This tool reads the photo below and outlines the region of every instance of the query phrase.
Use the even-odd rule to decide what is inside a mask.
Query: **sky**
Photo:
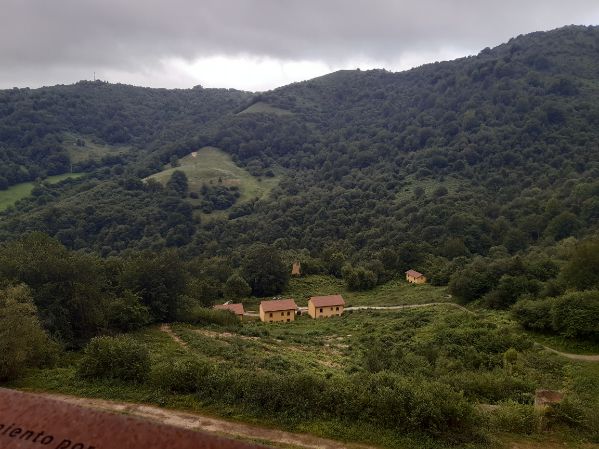
[[[431,62],[476,54],[483,48],[496,46],[520,34],[551,29],[571,24],[592,25],[599,24],[599,0],[239,0],[0,0],[0,88],[27,87],[72,83],[82,79],[101,79],[111,82],[153,87],[188,88],[197,85],[261,91],[326,74],[339,69],[356,69],[385,68],[392,71],[400,71]]]

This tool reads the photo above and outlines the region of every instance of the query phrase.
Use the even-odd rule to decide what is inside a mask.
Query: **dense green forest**
[[[598,148],[599,107],[592,100],[597,94],[599,30],[592,27],[569,27],[550,32],[518,37],[494,49],[485,49],[477,56],[428,65],[405,72],[392,73],[381,70],[340,72],[254,96],[236,91],[201,89],[168,91],[89,82],[33,90],[21,89],[1,92],[0,141],[5,148],[5,185],[66,171],[70,162],[60,143],[61,131],[92,135],[108,144],[132,143],[129,154],[80,164],[90,175],[84,180],[64,186],[48,188],[3,215],[2,233],[5,239],[28,230],[40,230],[59,238],[66,246],[116,254],[128,248],[146,247],[145,236],[156,245],[183,247],[186,254],[224,254],[238,247],[259,241],[285,249],[305,249],[317,255],[334,246],[348,255],[370,260],[380,249],[414,245],[412,251],[451,259],[457,256],[486,255],[492,247],[503,246],[512,254],[536,245],[545,246],[570,236],[580,237],[596,232],[599,218]],[[198,212],[191,230],[182,231],[183,220],[175,220],[160,231],[153,228],[163,200],[152,201],[157,186],[144,186],[140,180],[206,144],[221,148],[257,177],[268,176],[272,168],[284,170],[285,177],[268,199],[228,207],[228,215],[208,221]],[[260,113],[235,114],[255,102],[265,102],[292,114]],[[118,206],[140,210],[134,226],[119,218]],[[165,238],[174,229],[178,238]],[[103,204],[96,205],[98,195],[103,197]],[[99,226],[83,226],[91,220]]]

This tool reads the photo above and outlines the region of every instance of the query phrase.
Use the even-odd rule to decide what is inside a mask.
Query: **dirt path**
[[[343,310],[347,311],[352,310],[396,310],[412,308],[419,308],[424,307],[446,305],[457,308],[461,310],[471,314],[475,314],[476,313],[458,304],[449,302],[434,302],[432,303],[414,304],[391,306],[358,306],[348,307]]]
[[[164,323],[160,325],[160,330],[168,335],[178,344],[183,348],[187,348],[187,343],[174,333],[169,324]]]
[[[58,394],[39,393],[45,397],[85,407],[114,412],[129,414],[173,426],[194,430],[198,430],[241,439],[266,441],[276,444],[289,445],[301,448],[322,449],[343,449],[347,448],[362,449],[375,449],[374,447],[355,444],[349,444],[305,434],[294,433],[236,422],[228,421],[198,414],[165,409],[154,406],[124,402],[118,402],[99,399],[82,398]]]
[[[587,355],[568,353],[562,352],[551,348],[541,344],[537,343],[541,346],[546,350],[564,357],[568,358],[572,360],[591,362],[599,362],[599,355]]]

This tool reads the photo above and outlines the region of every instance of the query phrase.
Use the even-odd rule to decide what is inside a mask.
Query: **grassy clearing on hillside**
[[[6,190],[0,191],[0,212],[10,206],[14,205],[17,201],[30,195],[35,185],[32,181],[27,183],[22,183],[12,186]],[[43,181],[51,184],[55,184],[67,179],[74,178],[78,178],[84,175],[83,173],[70,173],[53,176],[50,176]]]
[[[99,160],[103,157],[108,156],[112,156],[124,154],[131,150],[130,146],[121,145],[117,146],[110,145],[97,142],[95,136],[76,135],[71,133],[67,133],[64,135],[63,144],[68,152],[72,162],[76,164],[82,162],[90,160]],[[85,146],[77,146],[76,142],[78,138],[85,142]]]
[[[347,306],[387,306],[413,304],[421,304],[435,302],[449,302],[451,299],[445,287],[435,287],[427,284],[423,285],[408,284],[404,279],[396,279],[367,291],[349,291],[342,280],[332,276],[322,275],[310,275],[296,278],[291,278],[288,286],[282,296],[294,298],[298,306],[307,306],[308,299],[312,296],[335,294],[341,294],[344,298]],[[260,299],[250,298],[242,302],[251,308],[259,305]]]
[[[199,191],[203,184],[216,185],[220,182],[226,186],[238,186],[241,195],[236,204],[255,198],[261,198],[267,195],[279,181],[279,176],[259,178],[253,176],[246,170],[236,165],[228,154],[219,149],[212,147],[205,147],[179,160],[179,167],[167,167],[162,171],[149,177],[165,185],[175,170],[183,171],[187,175],[189,186],[189,191]]]
[[[263,113],[279,115],[292,115],[293,113],[289,111],[276,107],[270,105],[264,102],[257,102],[252,105],[239,113],[239,114],[258,113]]]

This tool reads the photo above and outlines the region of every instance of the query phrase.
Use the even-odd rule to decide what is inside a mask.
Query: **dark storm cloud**
[[[407,51],[435,52],[445,46],[473,51],[489,45],[495,45],[517,34],[574,23],[591,23],[599,18],[599,6],[597,0],[506,0],[502,1],[446,0],[393,1],[389,0],[148,0],[2,0],[0,19],[0,79],[35,70],[75,70],[101,67],[106,69],[134,71],[136,67],[149,66],[164,58],[182,58],[187,60],[216,55],[238,55],[263,56],[288,60],[316,60],[333,64],[361,58],[384,62],[399,59]]]

